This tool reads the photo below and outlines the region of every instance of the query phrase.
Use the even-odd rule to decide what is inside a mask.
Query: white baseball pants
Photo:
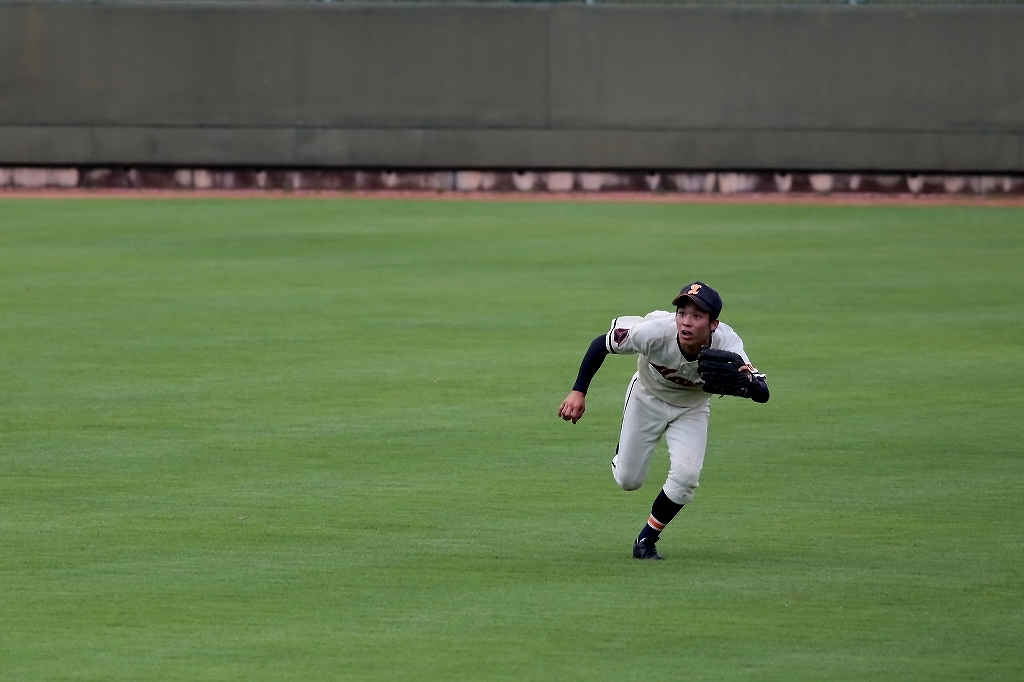
[[[670,457],[670,468],[667,480],[663,489],[667,497],[677,504],[685,504],[691,500],[697,487],[705,453],[710,406],[707,400],[694,407],[678,407],[670,405],[650,394],[635,373],[627,388],[622,425],[616,454],[612,460],[612,471],[615,481],[624,490],[639,489],[647,476],[652,452],[664,434],[666,439]]]

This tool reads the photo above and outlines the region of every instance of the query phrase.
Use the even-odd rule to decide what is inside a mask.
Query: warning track
[[[70,189],[19,189],[0,189],[0,199],[157,199],[161,200],[258,199],[274,200],[295,199],[352,199],[453,201],[573,202],[671,204],[825,205],[846,206],[971,206],[1024,208],[1024,196],[997,196],[842,193],[829,194],[780,192],[723,194],[672,192],[552,192],[542,191],[518,192],[391,190],[354,191],[348,190],[305,190],[215,189],[126,189],[122,188]]]

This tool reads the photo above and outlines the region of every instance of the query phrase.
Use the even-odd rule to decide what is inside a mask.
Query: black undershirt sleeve
[[[753,401],[759,403],[766,403],[769,399],[769,391],[766,380],[758,376],[754,376],[752,382],[752,386],[748,389],[748,393],[747,397]]]
[[[590,383],[602,365],[606,356],[609,354],[605,344],[605,335],[596,337],[590,345],[584,357],[575,383],[572,390],[586,394],[589,388]]]

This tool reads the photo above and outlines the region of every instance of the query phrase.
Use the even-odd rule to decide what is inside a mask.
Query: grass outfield
[[[765,206],[342,200],[4,200],[0,205],[0,674],[4,681],[389,680],[1004,680],[1024,678],[1024,460],[1020,438],[1024,404],[1024,210],[1010,208]],[[645,488],[630,494],[617,489],[608,470],[632,359],[610,357],[591,388],[588,413],[576,427],[554,417],[589,342],[616,316],[665,308],[682,283],[700,278],[720,289],[730,323],[773,388],[768,405],[716,398],[702,485],[658,543],[667,562],[636,562],[629,550],[668,468],[663,444]]]

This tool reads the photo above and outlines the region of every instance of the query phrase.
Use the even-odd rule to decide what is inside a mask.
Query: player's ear
[[[715,319],[710,322],[710,329],[713,333],[716,330],[719,324],[719,320]]]

